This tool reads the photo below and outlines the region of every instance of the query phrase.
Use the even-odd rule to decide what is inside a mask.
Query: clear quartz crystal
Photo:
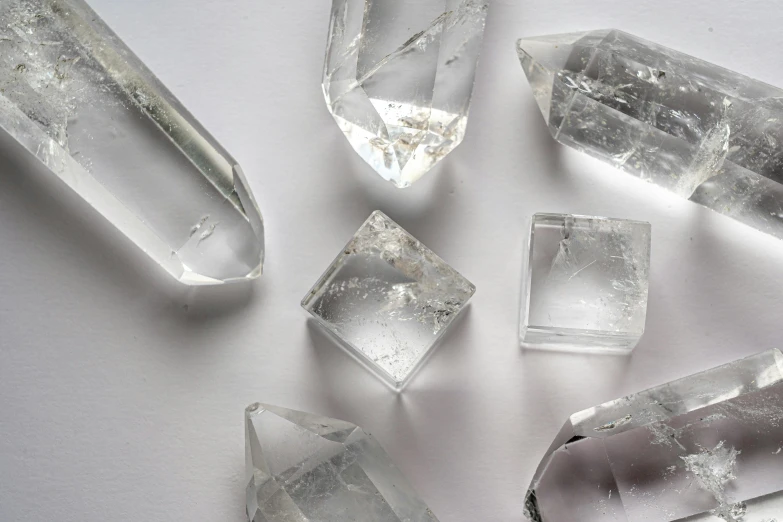
[[[554,137],[561,142],[600,159],[623,170],[779,238],[783,236],[783,90],[717,66],[616,30],[603,30],[523,39],[518,42],[518,53],[535,98]]]
[[[376,440],[355,424],[269,405],[253,404],[246,409],[245,423],[246,427],[247,513],[251,522],[437,522],[437,518],[419,497]]]
[[[186,284],[214,284],[257,277],[261,271],[263,256],[263,225],[261,215],[238,165],[82,0],[5,0],[0,3],[0,128],[18,141],[58,178],[72,189],[173,276]]]
[[[407,187],[427,172],[463,140],[488,5],[487,0],[418,0],[414,2],[402,2],[398,0],[333,0],[332,13],[323,79],[323,89],[328,108],[357,153],[384,178],[401,187]]]
[[[400,390],[406,385],[446,330],[465,307],[476,289],[473,285],[425,246],[380,212],[376,211],[370,216],[303,300],[302,305],[316,320],[340,341],[341,346],[395,389]]]
[[[651,226],[647,223],[629,220],[557,214],[535,214],[531,221],[527,260],[523,272],[520,343],[525,347],[586,352],[628,352],[636,346],[644,331],[647,306],[651,240]]]
[[[764,353],[610,402],[572,415],[553,443],[539,466],[525,500],[525,514],[529,522],[647,522],[777,522],[783,514],[783,352],[772,350]]]

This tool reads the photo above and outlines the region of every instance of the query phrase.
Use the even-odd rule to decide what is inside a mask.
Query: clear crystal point
[[[331,20],[323,80],[323,89],[328,108],[357,153],[384,178],[401,187],[407,187],[417,180],[457,146],[464,138],[478,57],[482,41],[488,4],[488,0],[419,0],[415,2],[401,2],[397,0],[333,0]]]
[[[615,29],[521,39],[517,45],[519,56],[537,102],[553,136],[559,141],[639,177],[779,238],[783,236],[783,90]]]
[[[246,431],[247,512],[250,522],[437,522],[436,517],[419,497],[376,440],[355,424],[269,405],[253,404],[246,409],[245,423]]]
[[[236,162],[82,0],[6,0],[0,3],[0,126],[59,178],[173,276],[186,284],[213,284],[252,278],[260,275],[264,252],[262,218],[249,187]]]
[[[774,522],[783,516],[783,352],[772,350],[758,355],[619,399],[572,415],[548,450],[535,475],[525,501],[525,515],[530,522],[608,522],[612,521],[699,522]]]

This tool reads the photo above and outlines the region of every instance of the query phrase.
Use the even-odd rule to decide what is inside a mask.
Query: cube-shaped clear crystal
[[[568,350],[584,352],[628,352],[634,348],[644,332],[648,294],[648,280],[650,259],[651,228],[648,223],[619,219],[558,214],[535,214],[532,219],[529,242],[529,253],[523,275],[520,335],[522,345],[529,348]]]
[[[464,308],[475,291],[475,286],[380,211],[376,211],[366,221],[302,301],[302,305],[320,324],[337,337],[348,352],[395,389],[400,390],[406,385],[447,328]]]

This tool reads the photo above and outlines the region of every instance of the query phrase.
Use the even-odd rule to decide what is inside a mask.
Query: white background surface
[[[251,285],[193,290],[179,286],[71,194],[0,147],[0,521],[244,521],[243,407],[257,400],[349,420],[364,426],[379,439],[443,522],[521,521],[522,497],[540,458],[568,415],[583,408],[779,345],[783,243],[688,202],[680,200],[555,143],[550,138],[515,55],[514,40],[520,36],[617,27],[783,87],[783,18],[778,1],[495,0],[490,15],[466,142],[412,189],[400,191],[380,179],[355,155],[324,107],[319,84],[330,4],[327,0],[94,0],[90,3],[243,165],[267,222],[267,261],[263,278]],[[365,218],[376,208],[385,211],[479,287],[470,309],[403,395],[396,396],[307,323],[298,301]],[[536,211],[585,213],[646,220],[653,224],[653,254],[647,334],[631,358],[520,352],[516,337],[523,221]]]

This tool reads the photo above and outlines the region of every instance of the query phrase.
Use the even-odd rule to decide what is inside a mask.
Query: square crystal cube
[[[420,367],[445,331],[465,307],[476,287],[435,254],[380,211],[376,211],[366,221],[302,301],[302,305],[324,328],[335,336],[350,354],[396,390],[401,390]]]
[[[529,348],[604,353],[629,352],[636,346],[644,331],[646,316],[650,259],[651,227],[649,223],[619,219],[558,214],[535,214],[532,219],[529,242],[529,253],[523,277],[520,335],[522,346]]]

